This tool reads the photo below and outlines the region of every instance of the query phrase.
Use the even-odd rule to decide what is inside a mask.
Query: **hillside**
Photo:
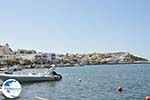
[[[66,65],[89,65],[104,64],[120,64],[135,63],[147,63],[148,61],[147,59],[140,57],[134,56],[134,55],[127,52],[118,52],[114,53],[99,53],[83,54],[68,54],[61,56],[63,55],[57,55],[56,60],[56,64],[63,66]]]

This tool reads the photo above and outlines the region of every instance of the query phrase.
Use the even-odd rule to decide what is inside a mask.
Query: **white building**
[[[12,51],[11,48],[10,49],[8,44],[4,44],[6,45],[0,45],[0,63],[2,63],[9,60],[14,60],[16,56],[11,54],[14,52]]]
[[[37,63],[44,63],[53,62],[54,61],[56,57],[54,56],[57,56],[53,53],[39,53],[41,54],[36,54],[34,57],[34,61]]]
[[[0,56],[0,63],[2,64],[6,62],[7,61],[12,61],[16,59],[16,56],[14,55],[3,55],[5,56]]]
[[[16,57],[16,59],[23,60],[27,60],[34,61],[35,55],[37,54],[17,54]]]
[[[4,44],[6,45],[0,45],[0,56],[2,56],[12,54],[12,52],[11,47],[10,49],[8,44]]]

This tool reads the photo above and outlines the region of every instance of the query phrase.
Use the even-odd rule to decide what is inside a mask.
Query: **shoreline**
[[[41,68],[50,68],[51,67],[49,63],[49,66],[48,64],[46,65],[33,65],[35,66],[31,65],[16,65],[7,67],[9,66],[5,65],[6,66],[0,66],[0,72],[3,72],[11,70],[12,71],[16,71],[24,69],[28,69]],[[150,64],[150,62],[146,62],[148,63],[114,63],[100,64],[89,64],[81,65],[77,64],[71,65],[59,65],[55,64],[57,65],[55,66],[60,68],[61,67],[65,68],[66,67],[79,67],[84,66],[82,67],[86,66],[99,65],[120,65],[135,64]]]

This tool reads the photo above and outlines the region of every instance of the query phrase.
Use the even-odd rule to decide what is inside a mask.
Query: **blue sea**
[[[50,82],[32,83],[26,83],[20,85],[22,85],[22,89],[20,97],[14,100],[144,100],[146,95],[150,95],[150,65],[148,64],[126,64],[124,65],[93,65],[89,66],[71,67],[58,67],[57,66],[56,71],[62,75],[63,77],[61,81]],[[42,73],[43,72],[48,69],[44,68],[41,68],[37,69],[25,69],[21,71],[20,71],[14,73],[21,74],[26,73],[34,71]],[[118,86],[121,86],[123,89],[122,93],[118,92],[117,89]],[[0,100],[8,100],[1,96],[0,96]]]

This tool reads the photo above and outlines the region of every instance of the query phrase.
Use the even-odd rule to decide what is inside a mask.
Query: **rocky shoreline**
[[[9,70],[14,71],[23,70],[21,69],[26,69],[41,68],[49,68],[52,66],[49,64],[45,64],[41,65],[37,64],[38,65],[20,65],[8,66],[10,67],[6,66],[1,66],[0,68],[0,72],[4,72]],[[112,63],[98,64],[85,64],[88,65],[111,65],[126,64],[150,64],[150,62],[135,62],[133,63]],[[61,64],[56,64],[56,67],[76,67],[85,66],[85,65],[74,64],[68,65],[70,64],[66,64],[60,65]]]

